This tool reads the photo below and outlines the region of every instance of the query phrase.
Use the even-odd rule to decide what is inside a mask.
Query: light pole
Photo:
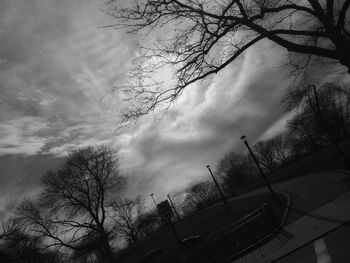
[[[274,199],[276,198],[276,195],[268,181],[260,166],[258,161],[251,148],[248,143],[247,139],[245,135],[242,135],[241,137],[241,141],[245,144],[255,163],[259,171],[261,176],[268,188],[271,194]]]
[[[181,219],[172,201],[169,194],[167,196],[174,211],[178,219],[179,222]]]
[[[155,201],[154,196],[153,198],[154,194],[155,193],[151,193],[150,195],[156,207],[157,207],[157,203]]]
[[[309,85],[309,88],[312,88],[314,94],[316,105],[316,109],[318,116],[320,120],[319,122],[321,126],[325,131],[328,136],[331,143],[333,144],[340,155],[342,159],[345,166],[348,170],[350,167],[348,166],[350,166],[348,157],[341,148],[336,138],[334,137],[333,132],[327,125],[327,121],[323,116],[320,105],[318,93],[323,86],[320,87],[318,91],[317,92],[316,86],[312,85]],[[311,102],[311,100],[310,103],[312,106]],[[309,99],[310,100],[310,96]]]
[[[209,171],[216,186],[223,202],[226,207],[227,207],[228,213],[231,213],[231,210],[225,197],[219,186],[219,185],[214,176],[210,168],[210,165],[208,165],[206,166]]]

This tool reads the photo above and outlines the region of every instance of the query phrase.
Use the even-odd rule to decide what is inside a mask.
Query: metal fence
[[[195,263],[222,263],[229,262],[255,248],[274,236],[280,229],[278,221],[275,217],[270,207],[265,202],[265,204],[240,220],[235,222],[229,226],[207,237],[199,244],[191,249],[188,250],[188,262]]]

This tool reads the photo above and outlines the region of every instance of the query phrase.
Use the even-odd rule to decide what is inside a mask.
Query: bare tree
[[[101,240],[101,236],[95,231],[88,231],[84,237],[77,242],[76,247],[76,248],[73,252],[71,258],[78,262],[104,262],[104,254],[102,245]]]
[[[220,177],[223,182],[224,187],[225,191],[231,192],[232,194],[236,194],[236,191],[241,187],[245,185],[249,182],[254,179],[257,172],[253,162],[249,156],[245,154],[239,154],[232,152],[225,155],[219,162],[217,170]]]
[[[157,214],[151,212],[147,212],[144,203],[139,196],[134,200],[123,198],[118,199],[117,201],[113,203],[113,208],[116,214],[115,220],[115,224],[116,230],[119,233],[128,241],[129,245],[142,239],[155,232],[155,231],[160,220]]]
[[[10,263],[14,262],[19,263],[33,263],[37,262],[50,263],[56,263],[63,262],[64,256],[56,251],[47,249],[43,250],[42,247],[43,240],[41,237],[35,236],[25,232],[14,220],[11,219],[7,221],[2,223],[2,232],[0,235],[0,262],[5,263]]]
[[[44,247],[48,247],[65,248],[74,251],[84,250],[85,248],[81,246],[83,240],[89,240],[91,236],[99,240],[98,245],[98,249],[104,262],[112,262],[114,257],[112,251],[109,241],[112,236],[111,230],[108,226],[109,216],[109,212],[108,205],[124,185],[123,177],[120,176],[118,170],[118,157],[114,151],[106,147],[87,147],[70,153],[59,170],[46,173],[42,178],[42,184],[43,190],[37,202],[28,201],[24,201],[18,209],[16,214],[22,223],[29,231],[46,240]]]
[[[287,122],[288,134],[289,140],[293,140],[291,147],[292,153],[295,157],[301,154],[305,154],[313,152],[319,152],[323,146],[329,145],[329,141],[325,134],[320,132],[316,121],[314,117],[310,111],[304,110],[299,112],[291,119]]]
[[[350,113],[350,91],[344,86],[327,83],[317,88],[315,85],[305,85],[295,89],[295,88],[288,91],[283,101],[288,112],[296,109],[300,111],[289,121],[288,126],[290,131],[300,135],[301,138],[316,150],[324,145],[329,144],[334,144],[342,156],[345,154],[337,143],[349,137]]]
[[[286,161],[287,157],[287,150],[284,141],[283,135],[277,135],[275,137],[257,142],[253,147],[254,152],[257,156],[259,162],[262,167],[267,171],[271,172],[277,169],[282,163]]]
[[[219,197],[217,193],[217,190],[214,185],[210,181],[206,180],[191,184],[186,191],[187,195],[183,202],[182,209],[184,213],[185,214],[189,214],[197,210],[203,209],[204,208],[215,201],[218,200]]]
[[[217,1],[203,0],[138,0],[132,1],[110,0],[107,11],[111,15],[116,19],[115,27],[126,27],[130,33],[149,32],[164,28],[169,28],[164,38],[157,41],[150,47],[145,47],[145,54],[140,57],[140,63],[135,68],[134,81],[127,90],[133,94],[134,106],[125,115],[126,119],[134,118],[153,110],[163,102],[170,102],[176,99],[186,87],[196,82],[219,72],[242,55],[245,51],[263,39],[267,39],[286,49],[291,53],[301,54],[325,58],[338,62],[343,65],[350,71],[350,28],[348,12],[350,4],[350,0],[306,0],[221,0]],[[152,75],[165,65],[169,65],[175,70],[176,82],[173,86],[163,88],[160,82],[152,80]],[[171,35],[172,30],[176,33]],[[159,33],[157,39],[161,38]]]
[[[14,220],[10,219],[9,220],[3,221],[1,221],[1,225],[0,240],[2,240],[10,236],[15,232],[19,231],[20,229],[18,225],[16,224]]]

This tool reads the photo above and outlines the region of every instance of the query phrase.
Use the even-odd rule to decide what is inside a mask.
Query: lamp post
[[[210,165],[208,165],[206,166],[209,171],[216,186],[218,190],[220,196],[222,200],[228,211],[228,213],[231,213],[231,210],[225,197],[219,186],[219,185],[214,176],[210,168]]]
[[[350,169],[350,165],[348,156],[345,153],[341,148],[339,144],[333,134],[333,132],[327,125],[327,121],[324,117],[322,113],[321,107],[320,105],[318,93],[322,87],[326,87],[325,86],[321,86],[317,92],[316,86],[312,85],[308,85],[310,89],[311,87],[314,94],[316,105],[316,109],[318,116],[320,120],[319,123],[324,130],[328,136],[330,141],[335,147],[341,157],[344,164],[347,169]]]
[[[174,211],[178,219],[179,222],[181,220],[180,216],[177,211],[171,199],[169,193],[167,196]]]
[[[260,166],[258,161],[251,148],[249,144],[248,143],[247,139],[245,135],[242,135],[241,137],[241,141],[245,144],[255,163],[259,171],[261,176],[268,188],[271,194],[274,199],[276,198],[276,195],[268,181]]]
[[[157,207],[157,203],[155,201],[154,196],[153,198],[154,194],[155,193],[151,193],[150,195],[156,207]]]

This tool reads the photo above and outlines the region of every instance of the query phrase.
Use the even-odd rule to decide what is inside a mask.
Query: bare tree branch
[[[107,212],[106,210],[114,195],[118,195],[118,191],[124,186],[124,179],[118,174],[118,157],[115,152],[107,147],[87,147],[70,153],[66,160],[59,170],[46,173],[42,178],[43,191],[40,195],[39,199],[36,203],[29,201],[24,201],[17,210],[17,216],[21,223],[30,231],[38,236],[47,240],[45,248],[51,247],[66,248],[76,251],[86,251],[87,242],[98,239],[98,245],[93,252],[98,250],[105,262],[109,262],[113,260],[113,256],[109,241],[111,230],[106,223],[107,217]]]
[[[169,29],[168,31],[176,34],[166,33],[164,38],[145,49],[145,53],[139,58],[140,63],[135,69],[130,85],[126,87],[128,98],[128,106],[123,116],[125,121],[132,120],[140,116],[154,111],[158,106],[173,102],[182,94],[183,90],[195,83],[216,74],[238,59],[248,49],[263,39],[269,39],[292,53],[302,54],[325,58],[339,62],[350,70],[350,46],[349,25],[346,16],[350,4],[349,0],[342,0],[336,3],[331,0],[326,1],[325,4],[315,0],[304,1],[290,0],[275,1],[247,0],[221,1],[191,0],[182,1],[178,0],[136,0],[132,2],[119,0],[110,0],[107,12],[116,19],[116,27],[124,27],[130,32],[135,33]],[[157,81],[153,78],[154,74],[162,68],[169,66],[173,71],[176,81],[164,87],[164,83]]]

